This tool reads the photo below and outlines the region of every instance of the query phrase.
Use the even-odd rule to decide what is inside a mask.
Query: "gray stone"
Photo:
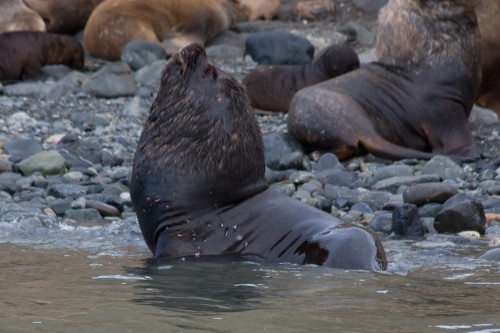
[[[426,217],[434,218],[438,214],[442,207],[442,205],[438,203],[429,203],[419,207],[419,215],[423,218],[428,218]]]
[[[150,41],[142,40],[135,40],[125,45],[120,58],[122,62],[128,64],[131,69],[135,71],[159,60],[166,60],[167,55],[163,47],[159,43],[155,43]]]
[[[417,206],[412,204],[402,204],[404,205],[396,206],[392,215],[392,222],[393,230],[396,235],[414,237],[420,237],[424,235],[424,231],[420,217],[418,211]]]
[[[22,138],[18,137],[20,138],[15,138],[7,142],[4,149],[6,153],[11,154],[11,160],[17,162],[21,160],[31,156],[42,151],[43,148],[39,140],[31,138]]]
[[[373,213],[373,209],[367,204],[363,202],[358,202],[351,206],[351,211],[357,211],[364,214]]]
[[[16,167],[21,171],[23,175],[30,175],[36,172],[40,172],[44,175],[49,175],[60,174],[64,172],[66,168],[65,158],[55,150],[49,150],[47,151],[43,151],[36,154],[27,158],[16,164]]]
[[[483,126],[494,125],[499,123],[498,115],[493,111],[489,109],[482,108],[474,104],[474,105],[469,116],[469,122],[472,128],[477,128]]]
[[[435,218],[434,226],[437,231],[441,233],[457,233],[463,231],[477,231],[481,234],[485,234],[485,227],[486,219],[483,206],[480,202],[471,199],[464,193],[458,193],[444,203],[441,210]]]
[[[370,47],[374,45],[376,37],[376,32],[368,29],[364,26],[357,22],[353,21],[349,21],[340,28],[340,31],[345,33],[353,39],[362,45]]]
[[[148,114],[150,109],[151,105],[149,102],[142,98],[138,96],[134,96],[131,101],[127,104],[125,106],[123,110],[123,115],[129,117],[143,117]]]
[[[277,170],[292,169],[303,169],[303,162],[305,155],[301,145],[292,135],[284,133],[274,133],[268,133],[264,135],[265,159],[265,163],[267,167]]]
[[[458,188],[455,185],[445,182],[438,183],[435,182],[431,183],[427,183],[417,184],[409,187],[404,191],[403,195],[403,199],[405,203],[409,203],[414,204],[418,206],[428,203],[432,202],[437,203],[443,203],[458,192]]]
[[[391,233],[393,228],[392,225],[392,214],[390,213],[382,213],[380,214],[376,214],[369,224],[369,227],[375,231],[384,233],[389,234]]]
[[[83,209],[70,209],[65,212],[65,217],[73,220],[80,221],[97,221],[102,220],[102,216],[100,214],[97,209],[91,208],[87,208]]]
[[[30,95],[44,96],[48,95],[51,90],[56,83],[36,82],[21,82],[4,86],[4,94],[12,96],[32,96]]]
[[[344,187],[335,186],[326,184],[324,188],[325,191],[324,196],[329,199],[334,200],[340,198],[348,202],[351,206],[358,202],[364,202],[370,205],[374,209],[382,209],[384,205],[392,199],[392,195],[390,193],[381,191],[371,191],[356,189],[348,189]]]
[[[134,76],[134,80],[138,83],[142,85],[154,87],[159,87],[161,82],[161,75],[166,63],[166,60],[159,60],[155,62],[140,69],[136,72]]]
[[[108,63],[101,68],[100,70],[93,74],[83,82],[82,88],[88,94],[100,97],[109,97],[107,98],[134,95],[137,90],[137,87],[133,77],[133,74],[129,66],[123,63]]]
[[[427,175],[403,176],[398,176],[386,179],[379,181],[371,187],[375,190],[386,190],[393,191],[397,190],[400,186],[409,186],[420,183],[436,182],[440,179],[437,175],[433,174],[425,174]]]
[[[48,189],[48,194],[53,196],[57,198],[67,198],[76,199],[80,197],[86,195],[87,191],[86,187],[80,185],[70,184],[53,184]]]
[[[345,170],[345,168],[340,162],[336,155],[331,153],[324,153],[324,155],[323,153],[314,167],[313,166],[313,171],[317,172],[325,170],[334,169],[338,169]]]
[[[108,216],[120,216],[120,210],[113,206],[99,201],[93,200],[87,200],[86,203],[86,208],[93,208],[97,210],[100,214],[100,215],[105,217]]]
[[[412,176],[414,172],[414,168],[410,166],[401,164],[393,164],[376,169],[373,173],[373,181],[376,182],[386,179],[396,177]]]
[[[449,179],[462,178],[464,172],[458,164],[448,157],[439,155],[434,157],[425,164],[420,172],[424,175],[430,175],[434,174],[438,175],[441,179]]]
[[[500,262],[500,248],[496,248],[488,251],[479,257],[479,259],[485,260],[492,261]]]

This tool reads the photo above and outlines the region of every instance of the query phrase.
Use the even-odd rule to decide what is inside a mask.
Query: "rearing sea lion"
[[[376,47],[377,61],[336,78],[302,90],[297,93],[291,103],[288,120],[288,130],[307,147],[331,151],[341,159],[368,152],[390,159],[413,158],[430,158],[436,154],[449,155],[458,160],[473,160],[479,158],[481,152],[475,145],[468,124],[468,119],[480,82],[481,60],[481,41],[473,5],[470,0],[441,0],[437,1],[405,0],[391,0],[379,13],[377,42]]]
[[[118,60],[123,48],[128,42],[141,39],[160,43],[165,40],[169,52],[171,48],[179,48],[194,42],[202,44],[211,39],[237,22],[261,18],[272,18],[279,15],[280,1],[276,0],[127,0],[107,0],[99,5],[92,13],[84,30],[84,44],[90,54],[96,57],[108,60]]]
[[[235,254],[246,258],[305,264],[314,264],[349,269],[377,270],[386,268],[386,260],[383,248],[377,236],[358,227],[342,227],[339,220],[328,214],[268,188],[264,175],[265,171],[263,140],[258,123],[249,106],[244,87],[235,79],[209,63],[204,48],[198,44],[191,44],[170,58],[162,74],[161,86],[141,135],[135,155],[130,186],[132,200],[145,241],[156,259],[209,256]]]

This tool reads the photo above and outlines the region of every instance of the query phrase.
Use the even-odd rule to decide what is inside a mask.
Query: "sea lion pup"
[[[267,2],[263,0],[130,0],[108,0],[98,5],[90,17],[84,31],[84,45],[91,55],[106,60],[118,60],[124,46],[131,41],[141,39],[161,43],[165,40],[166,50],[170,53],[171,49],[178,51],[179,48],[194,42],[203,44],[234,24],[245,20],[263,17],[273,17],[279,13],[279,0],[272,0]],[[276,2],[278,6],[278,13],[276,13]]]
[[[22,0],[0,0],[0,33],[14,31],[45,31],[46,27],[42,17],[25,5]]]
[[[145,241],[156,259],[224,255],[237,255],[248,258],[291,263],[324,265],[338,268],[376,270],[386,268],[386,260],[383,248],[377,236],[357,227],[341,228],[339,219],[268,188],[264,175],[265,171],[263,141],[259,126],[249,106],[244,87],[232,77],[208,63],[204,48],[198,44],[191,44],[169,59],[163,71],[161,85],[141,135],[135,155],[130,186],[132,200]]]
[[[492,109],[500,116],[500,0],[475,0],[475,6],[479,29],[481,34],[483,50],[482,75],[481,84],[479,90],[477,103],[481,106]]]
[[[359,68],[359,60],[355,51],[347,45],[340,44],[338,45],[332,45],[325,49],[321,55],[311,63],[304,65],[284,65],[260,66],[248,74],[243,80],[251,105],[259,109],[283,112],[287,112],[291,101],[296,92],[303,88],[343,74]]]
[[[46,65],[57,64],[61,64],[78,69],[83,67],[84,63],[84,53],[83,48],[79,41],[72,36],[62,35],[45,32],[25,31],[19,31],[0,34],[0,81],[5,81],[22,79],[34,74]]]
[[[292,100],[288,118],[288,130],[306,146],[333,152],[342,160],[366,152],[388,159],[415,158],[427,159],[437,154],[448,155],[463,162],[480,158],[480,150],[474,146],[473,137],[468,125],[468,119],[480,82],[481,44],[473,3],[469,0],[390,0],[380,13],[379,17],[376,53],[378,61],[336,78],[299,91]]]
[[[68,34],[75,34],[83,29],[91,13],[97,5],[104,0],[23,0],[28,6],[39,14],[46,22],[47,31]]]

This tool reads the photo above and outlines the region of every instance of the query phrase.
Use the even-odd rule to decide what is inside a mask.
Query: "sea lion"
[[[45,31],[46,27],[42,17],[25,5],[22,0],[0,0],[0,33],[14,31]]]
[[[308,0],[306,1],[300,1],[296,3],[293,9],[293,14],[300,19],[315,20],[320,20],[325,18],[331,15],[335,12],[335,3],[331,0]]]
[[[482,40],[483,53],[482,70],[482,75],[481,84],[479,89],[477,102],[480,106],[492,109],[500,116],[500,0],[475,0],[475,8]]]
[[[98,5],[90,17],[84,31],[84,44],[90,54],[96,57],[108,60],[118,60],[124,46],[131,41],[141,39],[161,43],[165,40],[165,46],[167,53],[194,42],[203,44],[231,26],[235,23],[261,17],[273,17],[279,14],[279,0],[264,1],[244,0],[130,0],[125,2],[121,0],[108,0]]]
[[[83,29],[91,13],[97,5],[104,0],[23,0],[28,6],[39,14],[46,21],[47,31],[52,32],[68,34],[75,34]]]
[[[191,44],[169,59],[162,73],[161,85],[142,132],[134,158],[130,187],[131,196],[145,241],[156,259],[225,255],[237,255],[247,258],[267,260],[273,262],[307,263],[349,269],[377,270],[386,268],[384,249],[376,235],[357,227],[341,228],[339,219],[268,188],[264,175],[265,171],[263,140],[257,120],[250,109],[244,88],[237,80],[208,63],[204,48],[198,44]]]
[[[61,64],[78,69],[83,67],[84,63],[84,53],[83,48],[79,41],[72,36],[62,35],[45,32],[29,31],[19,31],[0,34],[0,81],[16,80],[26,78],[40,70],[44,65]]]
[[[242,81],[245,86],[252,106],[260,109],[274,111],[287,112],[291,101],[296,92],[303,88],[343,74],[353,70],[359,68],[359,60],[355,51],[349,46],[342,44],[328,46],[319,57],[309,64],[303,65],[286,65],[260,66],[248,74]]]
[[[475,145],[468,124],[468,118],[479,86],[481,66],[481,42],[473,4],[468,0],[421,1],[417,0],[390,0],[379,14],[376,53],[378,61],[336,78],[299,91],[292,100],[287,123],[289,132],[294,135],[307,147],[334,152],[341,160],[367,152],[388,159],[415,158],[428,159],[438,154],[450,156],[461,161],[475,160],[480,157],[480,151]]]

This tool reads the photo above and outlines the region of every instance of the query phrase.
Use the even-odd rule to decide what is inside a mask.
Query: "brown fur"
[[[20,0],[0,0],[0,33],[14,31],[45,31],[45,24],[42,18],[37,13],[30,9]]]
[[[500,0],[476,0],[475,5],[477,18],[482,39],[483,51],[482,80],[478,95],[477,103],[482,106],[492,109],[500,116]]]
[[[44,32],[19,31],[0,34],[0,81],[15,80],[24,78],[40,70],[42,66],[53,64],[62,64],[74,68],[82,68],[84,64],[84,56],[83,47],[75,37]]]
[[[274,111],[287,112],[291,101],[296,92],[303,88],[346,73],[359,67],[359,60],[357,55],[353,49],[346,45],[333,45],[329,47],[316,59],[312,63],[304,65],[284,65],[260,66],[246,76],[243,81],[252,106],[260,109]]]
[[[298,92],[295,96],[289,111],[288,129],[306,145],[332,151],[343,159],[368,151],[379,156],[393,159],[408,158],[430,158],[437,154],[449,155],[459,160],[474,160],[480,156],[480,151],[474,145],[473,138],[468,125],[468,119],[480,82],[481,42],[473,5],[470,0],[392,0],[380,11],[376,52],[379,61],[337,78]]]
[[[193,42],[204,43],[235,23],[253,18],[266,17],[268,4],[263,0],[204,0],[107,0],[96,8],[90,17],[84,32],[84,45],[91,54],[96,57],[109,60],[118,60],[124,47],[130,41],[141,39],[160,43],[168,39],[168,45],[177,49]]]
[[[333,14],[335,10],[335,3],[331,0],[310,0],[306,1],[301,1],[297,3],[294,7],[293,12],[296,17],[312,20],[318,20],[323,19]]]
[[[24,0],[28,6],[42,16],[47,23],[47,31],[52,32],[68,34],[75,34],[83,29],[91,13],[98,4],[105,0]]]

